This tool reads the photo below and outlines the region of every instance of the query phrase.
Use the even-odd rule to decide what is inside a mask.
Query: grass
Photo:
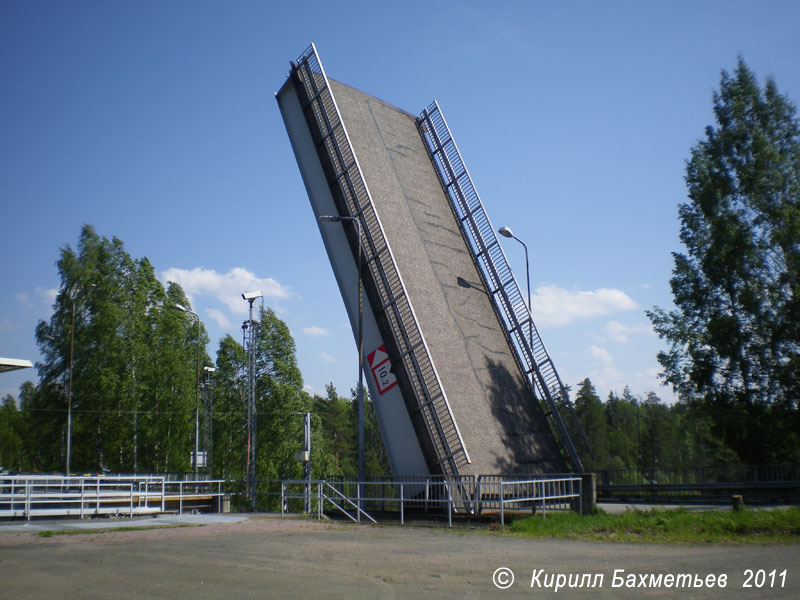
[[[671,509],[634,510],[615,515],[600,512],[585,516],[574,513],[550,513],[543,519],[540,515],[514,521],[506,530],[518,535],[528,537],[545,537],[602,541],[694,544],[713,543],[737,544],[746,543],[800,543],[800,506],[786,509],[725,511],[718,510],[694,512],[683,508]]]
[[[203,525],[189,524],[176,524],[174,525],[146,526],[124,526],[107,528],[87,529],[57,530],[44,530],[36,533],[39,537],[48,538],[57,535],[72,535],[95,534],[101,534],[109,532],[141,531],[145,530],[162,529],[169,529],[187,527],[199,527]]]

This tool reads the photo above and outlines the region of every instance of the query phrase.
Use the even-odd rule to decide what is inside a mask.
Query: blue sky
[[[747,2],[340,2],[29,2],[6,0],[0,8],[0,356],[39,360],[33,332],[38,320],[49,318],[58,279],[55,265],[60,247],[75,244],[82,224],[91,223],[101,235],[119,237],[132,257],[148,256],[161,279],[181,282],[212,337],[211,356],[224,333],[238,338],[247,307],[239,294],[258,288],[292,330],[307,390],[320,393],[331,380],[345,394],[357,379],[355,347],[343,307],[273,95],[288,75],[289,62],[315,41],[328,75],[414,113],[438,99],[495,227],[509,225],[531,248],[534,319],[564,381],[572,386],[589,376],[603,396],[628,384],[636,395],[652,391],[671,401],[671,392],[658,384],[656,354],[662,348],[643,312],[654,305],[670,306],[671,251],[679,250],[677,204],[685,200],[684,167],[690,149],[713,121],[711,98],[722,68],[732,70],[740,53],[762,82],[770,74],[793,100],[800,100],[800,4],[791,1]],[[29,371],[0,375],[0,394],[17,394],[20,383],[37,375]],[[503,246],[524,290],[524,254],[512,239]]]

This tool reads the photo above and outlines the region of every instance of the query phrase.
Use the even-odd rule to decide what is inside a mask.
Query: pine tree
[[[586,378],[579,385],[575,400],[575,411],[582,428],[593,450],[594,458],[587,456],[583,458],[584,468],[589,470],[597,468],[605,468],[609,463],[610,458],[609,453],[608,426],[603,404],[590,380]]]

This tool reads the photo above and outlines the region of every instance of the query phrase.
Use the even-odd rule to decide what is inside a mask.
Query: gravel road
[[[689,598],[800,598],[800,546],[692,546],[600,543],[515,538],[487,532],[392,526],[362,526],[323,523],[271,515],[254,515],[247,521],[186,527],[43,537],[30,533],[0,532],[0,597],[5,598],[259,598],[461,598],[564,597],[637,598],[646,597]],[[623,581],[639,584],[659,575],[727,576],[727,587],[673,588],[662,585],[655,587],[613,587],[615,569],[624,569]],[[497,589],[492,577],[501,566],[514,572],[514,583],[507,589]],[[602,583],[598,587],[553,590],[561,574],[565,582]],[[747,568],[755,572],[750,584],[761,583],[760,568],[766,576],[761,588],[743,588]],[[510,582],[509,572],[497,572],[498,584]]]

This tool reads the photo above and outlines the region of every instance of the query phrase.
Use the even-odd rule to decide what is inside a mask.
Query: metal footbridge
[[[227,495],[223,490],[224,480],[177,481],[153,475],[107,476],[72,476],[28,474],[28,475],[0,475],[0,518],[73,517],[83,518],[107,515],[152,515],[172,511],[180,513],[200,507],[221,511],[223,498]]]
[[[356,282],[363,282],[367,299],[365,327],[372,347],[388,357],[379,377],[368,360],[363,365],[394,475],[442,475],[454,478],[482,473],[535,474],[584,470],[580,454],[558,409],[575,414],[566,391],[544,345],[439,106],[434,103],[417,116],[328,78],[313,44],[292,65],[289,78],[276,95],[316,218],[339,220],[342,226],[319,228],[357,338],[364,331],[353,316],[362,314],[361,299],[350,292]],[[591,452],[576,419],[583,452]],[[406,459],[415,452],[425,460]]]
[[[471,461],[443,389],[392,254],[364,177],[352,147],[346,128],[330,90],[329,83],[313,45],[299,58],[294,74],[302,92],[301,102],[333,195],[340,213],[359,220],[360,225],[349,237],[354,257],[359,255],[359,244],[365,251],[359,268],[380,325],[386,330],[385,341],[395,347],[390,350],[402,365],[402,375],[413,391],[414,401],[412,421],[422,422],[434,449],[436,461],[432,467],[447,475],[458,475],[461,466]],[[357,239],[359,230],[362,237]]]
[[[535,396],[546,403],[545,413],[560,444],[575,471],[579,473],[584,471],[580,456],[568,432],[558,406],[566,406],[574,419],[586,452],[591,453],[591,449],[561,380],[534,323],[530,308],[525,302],[513,273],[445,119],[438,104],[434,102],[419,115],[418,128],[457,219],[468,248],[479,271],[484,286],[493,300],[493,305],[518,365],[525,374]]]

